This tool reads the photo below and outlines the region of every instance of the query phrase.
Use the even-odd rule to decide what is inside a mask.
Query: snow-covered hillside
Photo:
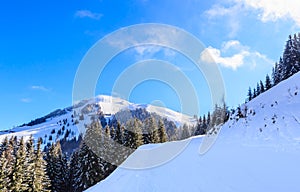
[[[161,107],[145,104],[137,104],[131,103],[123,99],[118,98],[110,96],[103,95],[99,95],[92,99],[82,101],[76,104],[72,107],[65,108],[63,114],[56,116],[51,117],[46,119],[46,121],[32,126],[28,126],[16,127],[12,129],[4,131],[0,131],[0,142],[6,137],[16,136],[20,137],[22,136],[26,139],[32,135],[34,139],[43,138],[44,144],[51,143],[56,140],[66,137],[66,133],[69,132],[67,135],[67,139],[72,139],[79,136],[79,133],[85,131],[81,128],[91,123],[91,116],[94,115],[101,110],[104,114],[107,119],[110,119],[116,113],[123,110],[132,110],[140,108],[146,109],[149,113],[154,113],[162,117],[174,122],[178,126],[185,124],[192,125],[196,123],[195,119],[191,117],[169,109]],[[83,114],[83,118],[79,117]]]
[[[165,163],[152,168],[142,169],[131,169],[119,167],[106,179],[86,191],[93,192],[99,191],[106,192],[110,191],[117,192],[140,192],[165,191],[180,192],[184,191],[195,192],[237,192],[270,191],[274,192],[289,191],[299,191],[300,165],[299,167],[300,156],[300,72],[289,79],[282,82],[241,107],[244,118],[237,118],[236,114],[232,115],[230,120],[222,126],[219,136],[216,142],[208,152],[202,155],[198,152],[203,139],[201,136],[190,138],[186,141],[190,143],[183,151],[174,158]],[[143,163],[142,161],[154,161],[165,155],[161,153],[157,153],[157,149],[164,146],[171,149],[181,141],[162,144],[154,144],[142,146],[131,155],[123,164],[124,165],[134,162]],[[148,156],[138,159],[131,157],[138,157],[138,153],[144,153]]]

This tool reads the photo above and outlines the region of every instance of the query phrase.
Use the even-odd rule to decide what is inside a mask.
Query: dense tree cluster
[[[46,162],[44,159],[44,154],[41,149],[42,140],[39,139],[36,146],[34,146],[34,142],[32,138],[25,142],[23,137],[19,141],[16,137],[12,137],[9,139],[5,138],[1,145],[0,168],[0,191],[11,192],[9,191],[28,192],[43,192],[50,191],[50,187],[51,185],[50,180],[46,172]]]
[[[45,151],[40,150],[43,144],[42,139],[39,139],[35,146],[32,137],[25,142],[23,138],[18,139],[15,137],[5,139],[1,145],[0,152],[0,191],[44,191],[67,192],[82,191],[92,186],[105,178],[133,152],[136,148],[145,143],[157,143],[169,141],[163,118],[158,120],[151,116],[146,117],[143,121],[137,118],[129,118],[126,123],[122,124],[115,119],[110,123],[111,127],[106,123],[105,127],[102,126],[101,118],[97,116],[90,118],[93,120],[91,124],[86,126],[86,131],[84,135],[79,137],[80,145],[77,150],[70,152],[68,156],[62,152],[61,141],[65,146],[70,142],[74,144],[73,140],[68,141],[64,139],[45,146]]]
[[[126,123],[122,124],[118,121],[110,122],[111,126],[107,124],[104,128],[99,118],[93,118],[93,122],[88,126],[86,126],[86,130],[83,141],[82,141],[79,149],[73,153],[70,159],[70,167],[72,167],[69,181],[72,187],[71,191],[82,191],[104,179],[133,152],[136,148],[145,143],[155,143],[166,142],[168,138],[163,120],[156,121],[153,117],[150,116],[142,121],[137,118],[129,118]]]
[[[197,123],[195,131],[195,135],[201,135],[206,134],[211,130],[212,130],[216,127],[223,124],[224,123],[229,119],[229,111],[224,101],[222,106],[220,106],[216,104],[214,110],[212,114],[209,112],[208,111],[207,116],[203,115],[201,118],[201,115]]]
[[[278,63],[277,61],[272,69],[272,76],[266,75],[265,81],[264,85],[261,80],[258,84],[257,82],[256,88],[251,89],[249,86],[249,88],[247,96],[247,101],[251,100],[260,94],[281,82],[282,81],[290,77],[296,73],[300,71],[300,33],[296,34],[293,35],[295,36],[290,35],[286,43],[282,58],[281,56]]]

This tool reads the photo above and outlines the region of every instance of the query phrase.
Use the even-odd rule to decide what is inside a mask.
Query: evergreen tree
[[[253,90],[253,97],[254,99],[257,95],[257,92],[255,88]]]
[[[70,173],[69,180],[70,184],[69,189],[70,192],[81,192],[79,185],[80,186],[82,182],[82,181],[81,177],[80,179],[81,171],[79,161],[78,150],[73,152],[70,161]]]
[[[18,148],[16,153],[15,162],[12,173],[11,186],[12,187],[10,187],[12,191],[27,191],[28,189],[28,185],[26,182],[26,177],[25,173],[27,165],[26,158],[26,150],[24,141],[23,136],[20,140]]]
[[[157,133],[157,127],[155,119],[152,116],[148,118],[148,122],[147,120],[145,124],[146,128],[146,132],[148,133],[149,137],[149,142],[151,143],[155,143],[159,141]]]
[[[116,135],[115,128],[112,126],[110,129],[110,133],[111,139],[115,140]]]
[[[184,124],[182,128],[180,129],[182,129],[181,134],[181,139],[185,139],[190,137],[191,135],[187,124]]]
[[[265,90],[265,88],[263,83],[260,79],[260,91],[262,94]]]
[[[210,112],[208,112],[207,117],[206,124],[209,126],[211,122],[211,117]]]
[[[200,124],[202,124],[202,117],[200,115],[198,122]]]
[[[276,62],[274,67],[272,69],[272,74],[273,84],[276,85],[281,81],[280,76],[279,68],[279,64]]]
[[[29,190],[28,191],[32,192],[33,190],[33,186],[35,165],[35,160],[34,141],[32,136],[30,136],[30,137],[26,143],[26,159],[27,165],[25,177],[26,182],[28,185]]]
[[[300,51],[300,46],[298,41],[297,36],[298,35],[294,34],[294,38],[292,39],[292,43],[291,56],[290,54],[291,60],[291,66],[292,64],[291,69],[290,76],[291,76],[296,73],[300,70],[300,54],[299,49]]]
[[[94,185],[99,182],[102,178],[102,170],[100,164],[99,159],[97,155],[93,153],[93,151],[89,149],[88,145],[83,141],[81,144],[79,151],[77,155],[77,161],[78,165],[76,168],[75,173],[76,177],[73,182],[73,190],[77,192],[82,191]]]
[[[277,76],[278,80],[278,83],[282,81],[283,79],[284,81],[284,73],[285,75],[284,67],[284,63],[282,57],[280,57],[280,58],[277,69],[278,70],[277,74],[278,72],[278,78]]]
[[[293,63],[295,62],[295,54],[294,52],[292,38],[290,34],[289,37],[289,38],[286,44],[285,49],[283,55],[284,70],[283,71],[283,80],[289,78],[292,74]]]
[[[51,182],[51,188],[50,186],[51,191],[59,192],[63,192],[67,191],[68,185],[67,187],[68,181],[68,164],[66,160],[65,155],[64,157],[61,150],[61,146],[59,142],[56,143],[51,145],[46,157],[47,164],[46,168],[47,172],[47,174]]]
[[[248,101],[251,101],[253,96],[252,95],[252,91],[250,87],[249,86],[248,92],[248,96],[247,94],[248,98]]]
[[[7,137],[6,137],[3,142],[2,144],[0,166],[1,164],[0,170],[1,168],[0,177],[0,190],[3,191],[11,191],[11,178],[13,165],[12,162],[14,160],[12,155],[13,147],[9,141]]]
[[[159,142],[162,143],[166,142],[167,140],[167,136],[165,128],[165,126],[162,120],[160,119],[158,122],[158,130]]]
[[[60,190],[64,192],[70,191],[70,183],[71,185],[70,178],[70,169],[68,159],[66,154],[62,154],[61,160],[59,161],[60,163],[60,176],[62,180],[60,181],[61,185]]]
[[[204,130],[203,128],[203,124],[202,117],[200,116],[197,124],[196,127],[195,135],[204,135],[206,132],[205,128]]]
[[[41,150],[42,139],[40,138],[39,137],[37,144],[37,148],[35,153],[35,157],[33,158],[34,166],[34,172],[32,180],[32,185],[30,190],[33,192],[46,192],[51,191],[47,189],[50,187],[50,181],[46,173],[46,163],[44,159],[43,158],[43,153]]]
[[[7,160],[6,160],[4,151],[1,152],[0,161],[0,191],[8,191],[8,183],[6,183],[10,181],[7,181],[7,174],[6,170],[7,164]]]
[[[142,131],[141,126],[142,128],[142,122],[136,118],[135,117],[133,125],[134,139],[134,143],[133,148],[137,148],[141,145],[143,144],[143,138]],[[158,137],[156,133],[156,142],[158,139]]]
[[[110,130],[108,125],[106,125],[105,130],[107,133],[107,135],[103,135],[102,130],[102,126],[100,122],[101,121],[93,121],[90,126],[87,126],[86,128],[86,132],[84,136],[85,144],[87,144],[92,151],[97,155],[100,157],[104,157],[101,155],[105,155],[104,152],[104,147],[102,146],[106,141],[110,141],[111,136],[110,135]]]
[[[269,75],[266,75],[265,87],[267,91],[268,90],[272,87],[271,81]]]
[[[115,138],[114,138],[119,144],[123,144],[124,140],[124,127],[121,127],[121,126],[120,122],[117,122],[117,124],[115,132]]]
[[[259,84],[257,82],[256,90],[256,94],[257,96],[260,95],[261,92]]]
[[[134,134],[133,123],[133,119],[129,119],[126,123],[126,125],[124,131],[124,146],[125,146],[129,148],[135,148],[133,147],[134,143]]]
[[[5,154],[5,158],[7,162],[6,165],[6,167],[4,167],[5,173],[5,180],[4,178],[6,185],[6,189],[7,187],[8,191],[12,191],[13,187],[15,187],[11,184],[14,183],[14,178],[13,176],[15,163],[17,140],[16,142],[16,137],[13,136],[9,139],[8,144],[4,152]]]

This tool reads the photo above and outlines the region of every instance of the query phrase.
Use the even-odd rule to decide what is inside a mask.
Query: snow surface
[[[292,77],[260,95],[248,103],[241,106],[242,110],[247,117],[238,120],[233,114],[232,119],[222,126],[220,134],[216,142],[208,152],[201,155],[199,151],[203,137],[194,137],[187,139],[188,143],[185,149],[174,158],[163,164],[159,164],[155,167],[143,169],[129,169],[122,166],[116,169],[109,177],[87,190],[89,192],[94,192],[98,191],[105,192],[142,192],[166,191],[179,192],[185,191],[194,192],[245,192],[249,191],[262,192],[269,191],[273,192],[290,191],[300,191],[299,183],[300,173],[300,90],[300,72]],[[179,141],[156,145],[154,144],[142,146],[131,155],[123,164],[134,161],[142,165],[144,160],[148,161],[159,158],[165,154],[156,152],[158,147],[166,146],[172,149]],[[147,157],[142,157],[135,155],[147,150]],[[139,158],[131,158],[135,156]]]

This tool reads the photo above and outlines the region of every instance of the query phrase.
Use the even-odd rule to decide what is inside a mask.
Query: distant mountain
[[[220,191],[226,192],[253,191],[270,191],[274,192],[278,191],[297,191],[299,187],[300,169],[299,165],[300,157],[300,73],[298,73],[288,79],[283,81],[269,90],[261,94],[249,102],[241,106],[231,115],[229,120],[222,126],[218,138],[213,146],[208,152],[203,155],[199,155],[199,148],[203,140],[204,136],[193,137],[185,140],[188,144],[178,155],[163,164],[159,164],[155,167],[144,169],[127,169],[127,165],[137,163],[142,166],[144,162],[160,160],[164,154],[156,152],[161,148],[168,151],[177,147],[182,141],[169,142],[161,144],[152,144],[144,145],[139,148],[118,168],[107,178],[86,191],[93,192],[99,191],[104,192],[112,191],[117,192],[136,192],[169,191],[178,192],[182,191],[197,192],[201,191],[205,192]]]
[[[135,104],[119,98],[103,95],[99,95],[94,98],[81,101],[70,107],[56,110],[45,116],[31,121],[22,125],[8,130],[0,131],[0,141],[7,137],[14,136],[28,138],[32,135],[36,141],[41,136],[44,145],[48,145],[57,140],[71,140],[78,139],[80,133],[84,133],[84,127],[92,122],[91,118],[101,118],[101,123],[106,124],[110,122],[113,119],[123,122],[132,117],[142,118],[145,115],[150,115],[148,114],[166,119],[166,121],[171,122],[178,127],[184,124],[192,126],[197,122],[195,118],[185,115],[167,108],[144,104]]]

